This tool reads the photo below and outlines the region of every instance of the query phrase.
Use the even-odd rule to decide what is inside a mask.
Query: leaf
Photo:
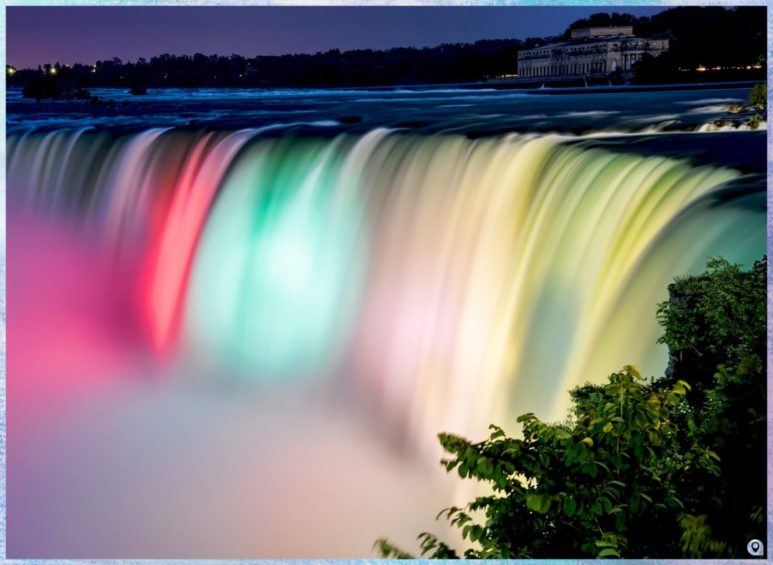
[[[608,466],[600,461],[595,461],[596,465],[602,467],[608,474],[610,471],[610,470]]]
[[[403,551],[399,548],[393,545],[385,538],[380,538],[375,542],[373,547],[378,549],[381,557],[395,559],[415,559],[414,556]]]
[[[589,447],[593,447],[594,443],[592,439],[590,437],[586,437],[582,439],[581,442],[582,443],[586,444]]]
[[[598,555],[599,558],[612,557],[616,558],[620,558],[620,554],[614,549],[610,548],[605,548],[600,551]]]
[[[685,381],[683,380],[677,380],[677,384],[680,385],[689,391],[693,390],[692,389],[691,385]]]
[[[460,507],[452,506],[442,510],[437,514],[435,519],[438,520],[445,514],[447,515],[447,519],[452,519],[453,515],[460,511]]]
[[[573,516],[576,510],[577,506],[575,501],[573,497],[566,498],[564,505],[564,513],[569,517]]]
[[[530,494],[526,496],[526,504],[528,509],[541,514],[547,513],[551,504],[551,498],[549,495],[541,494]]]
[[[583,464],[581,469],[583,473],[587,474],[592,477],[597,477],[598,471],[596,466],[593,461]]]
[[[628,371],[634,379],[639,380],[642,378],[640,373],[636,367],[632,365],[626,365],[623,369]]]

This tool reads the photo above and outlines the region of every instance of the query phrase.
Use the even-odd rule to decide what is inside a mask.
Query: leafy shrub
[[[754,86],[751,91],[749,98],[750,102],[756,109],[761,110],[766,109],[767,103],[767,84],[762,83]]]
[[[680,279],[670,286],[671,299],[658,307],[657,316],[665,331],[661,341],[670,347],[671,361],[668,376],[647,383],[631,365],[610,376],[604,385],[587,384],[571,391],[572,409],[567,423],[547,424],[530,413],[517,418],[524,428],[520,439],[510,437],[494,425],[488,438],[478,444],[452,434],[439,434],[441,445],[450,456],[440,462],[448,471],[488,484],[491,494],[479,496],[465,506],[448,508],[439,513],[471,543],[462,556],[467,558],[666,557],[744,557],[747,539],[764,538],[766,487],[765,410],[766,260],[758,261],[749,272],[720,259],[710,261],[704,275]],[[419,535],[422,556],[433,558],[457,558],[458,552],[429,532]],[[404,558],[411,556],[382,538],[375,543],[382,556]]]

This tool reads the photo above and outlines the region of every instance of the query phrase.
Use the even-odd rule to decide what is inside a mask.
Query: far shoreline
[[[553,81],[556,85],[552,86],[548,82],[540,83],[515,79],[515,80],[444,83],[402,84],[391,85],[364,86],[278,87],[186,86],[149,87],[147,91],[171,91],[175,90],[191,92],[206,90],[219,90],[269,92],[296,91],[301,92],[328,91],[335,92],[358,91],[381,91],[385,92],[408,91],[457,90],[515,90],[526,91],[531,94],[578,94],[632,92],[648,92],[678,90],[702,90],[744,88],[753,86],[765,80],[745,80],[706,82],[692,82],[645,84],[623,84],[611,85],[599,84],[584,86],[562,84],[559,80]],[[115,91],[127,91],[131,89],[121,86],[90,86],[91,90],[100,89]],[[21,86],[6,86],[6,92],[24,90]],[[149,94],[138,94],[134,97],[140,100]],[[34,100],[32,97],[25,100]]]

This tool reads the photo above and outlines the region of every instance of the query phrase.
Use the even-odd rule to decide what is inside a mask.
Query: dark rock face
[[[683,375],[688,368],[694,365],[692,357],[696,355],[684,349],[676,349],[669,345],[668,350],[668,364],[665,372],[665,376],[671,378],[676,374]],[[671,307],[684,311],[688,311],[694,308],[697,299],[695,294],[680,288],[674,283],[668,285],[669,299],[669,303]]]

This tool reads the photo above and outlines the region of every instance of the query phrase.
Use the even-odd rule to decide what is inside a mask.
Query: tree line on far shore
[[[39,98],[88,97],[86,89],[96,87],[120,87],[133,89],[135,94],[141,94],[148,88],[175,87],[256,87],[261,88],[354,87],[476,82],[517,74],[517,52],[568,39],[571,29],[590,26],[631,25],[639,36],[665,35],[671,39],[669,52],[656,58],[644,58],[634,73],[633,82],[680,82],[694,80],[757,79],[765,74],[766,35],[764,7],[681,7],[666,10],[651,17],[638,17],[622,13],[599,13],[573,23],[560,36],[486,40],[469,43],[442,44],[431,48],[396,48],[385,50],[332,50],[310,54],[247,57],[240,55],[164,55],[128,62],[116,58],[100,61],[93,65],[48,63],[33,69],[7,68],[7,86],[28,87],[28,95]],[[696,72],[700,66],[709,72]]]

